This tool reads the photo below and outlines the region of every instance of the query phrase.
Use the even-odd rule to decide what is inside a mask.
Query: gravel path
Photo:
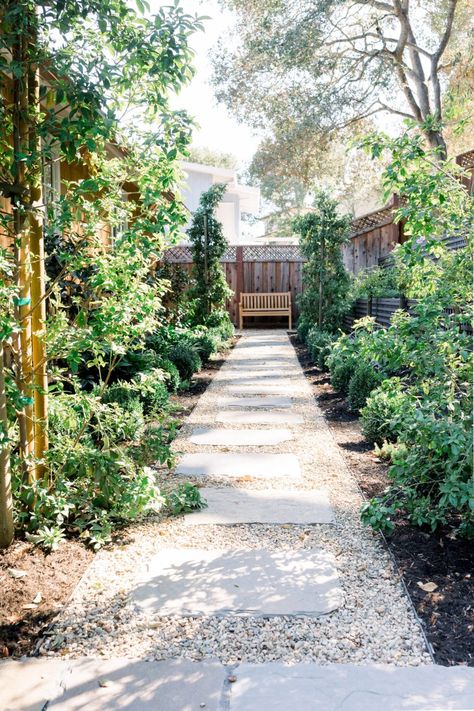
[[[221,447],[193,445],[188,438],[195,427],[214,427],[235,429],[235,425],[215,421],[215,417],[228,393],[226,385],[236,381],[237,370],[248,360],[247,379],[250,384],[259,372],[262,382],[271,381],[272,363],[260,364],[247,338],[272,337],[272,351],[284,364],[284,378],[279,395],[291,395],[295,402],[290,411],[302,415],[304,424],[287,425],[294,439],[264,449],[270,453],[295,453],[298,457],[304,478],[293,486],[303,489],[326,489],[335,512],[336,525],[280,525],[244,524],[232,526],[186,526],[181,518],[167,519],[157,516],[127,530],[124,542],[98,554],[77,588],[71,600],[39,647],[40,653],[48,656],[79,657],[85,656],[124,657],[160,660],[175,657],[197,660],[213,658],[225,663],[277,661],[288,663],[316,661],[321,664],[379,662],[413,666],[431,663],[418,622],[380,538],[361,525],[359,519],[360,493],[315,402],[292,347],[283,331],[246,331],[182,428],[173,446],[176,453],[262,451],[261,447]],[[251,617],[162,617],[140,611],[129,596],[147,561],[160,550],[171,547],[295,550],[319,547],[334,554],[345,597],[345,604],[333,613],[317,618],[278,617],[266,619]],[[262,480],[244,478],[235,480],[194,480],[198,485],[255,488],[282,488],[286,483],[282,479]],[[163,487],[170,486],[170,478],[162,471],[157,471],[158,480]],[[239,424],[238,428],[265,429],[264,425]]]

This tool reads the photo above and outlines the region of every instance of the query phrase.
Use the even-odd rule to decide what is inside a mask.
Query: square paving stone
[[[290,667],[277,662],[258,665],[242,664],[235,671],[236,680],[231,687],[230,711],[445,711],[453,709],[468,711],[474,709],[474,669],[463,667],[422,666],[415,668],[380,665],[357,666],[353,664],[321,666],[314,664],[297,664]]]
[[[169,660],[157,662],[147,662],[123,658],[114,660],[92,659],[74,660],[71,664],[71,670],[65,681],[65,694],[54,703],[48,706],[48,711],[55,709],[59,711],[112,711],[116,709],[125,709],[129,711],[194,711],[202,707],[209,711],[219,711],[224,684],[225,671],[222,665],[217,662],[197,663],[185,660]]]
[[[293,480],[301,478],[301,472],[297,457],[292,454],[243,453],[198,453],[184,455],[180,461],[175,471],[175,475],[187,477],[234,478],[250,477],[259,479],[264,478],[289,478]]]
[[[62,693],[61,682],[68,668],[67,663],[62,660],[40,659],[0,660],[0,711],[42,711],[48,702],[54,699]]]
[[[304,382],[292,382],[289,380],[286,381],[282,380],[281,382],[272,384],[261,382],[257,382],[254,384],[233,384],[223,385],[224,389],[231,393],[235,393],[259,395],[272,394],[278,395],[280,393],[289,394],[298,392],[299,393],[306,391]]]
[[[280,425],[289,425],[302,424],[304,420],[303,416],[291,412],[285,411],[280,412],[275,410],[267,411],[255,411],[235,410],[219,411],[216,416],[216,421],[228,424],[257,424]]]
[[[143,609],[161,616],[238,615],[267,616],[279,615],[316,616],[329,613],[342,605],[343,598],[333,554],[320,550],[295,550],[283,551],[219,549],[215,550],[193,549],[166,549],[150,560],[146,574],[132,594],[137,604]]]
[[[187,525],[258,523],[330,524],[334,522],[334,514],[326,492],[319,490],[302,490],[280,489],[262,490],[235,488],[201,488],[200,493],[207,502],[207,508],[186,515],[184,520]]]
[[[263,396],[261,397],[233,397],[220,400],[220,404],[222,407],[233,408],[270,408],[274,409],[289,408],[293,405],[293,400],[289,397],[276,397]]]
[[[195,428],[189,439],[190,442],[197,445],[214,446],[272,446],[293,439],[291,431],[287,429],[222,429],[201,427],[203,428]]]

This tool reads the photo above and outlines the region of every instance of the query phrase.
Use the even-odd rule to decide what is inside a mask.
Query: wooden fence
[[[343,246],[342,251],[345,268],[351,273],[356,274],[362,270],[381,264],[387,259],[397,244],[403,243],[405,237],[402,223],[395,224],[393,220],[394,214],[400,203],[398,196],[394,195],[388,205],[381,209],[367,214],[352,221],[349,242]],[[474,192],[474,149],[458,156],[455,161],[467,173],[461,180],[470,192]],[[466,245],[462,235],[452,235],[445,238],[446,245],[450,249],[457,249]]]
[[[294,323],[298,316],[297,296],[302,290],[302,268],[305,260],[300,251],[299,247],[295,245],[244,245],[228,247],[221,261],[227,282],[234,293],[227,305],[230,317],[234,324],[238,326],[238,307],[241,292],[292,292],[292,317]],[[163,257],[165,262],[171,264],[178,264],[190,274],[192,267],[192,257],[190,248],[186,246],[179,246],[165,250]],[[268,325],[270,319],[264,319]],[[249,326],[252,320],[248,320]]]

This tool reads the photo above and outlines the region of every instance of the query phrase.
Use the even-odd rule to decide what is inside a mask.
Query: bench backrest
[[[272,292],[264,293],[261,292],[257,293],[241,293],[241,304],[244,309],[266,309],[270,310],[277,309],[289,309],[291,305],[291,292]]]

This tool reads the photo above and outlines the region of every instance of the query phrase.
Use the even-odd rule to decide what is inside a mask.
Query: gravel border
[[[270,453],[295,452],[299,459],[304,479],[294,485],[297,489],[322,488],[328,492],[336,517],[336,525],[285,525],[185,526],[182,518],[166,519],[158,515],[128,529],[124,543],[99,552],[69,602],[38,649],[41,655],[70,657],[93,656],[162,659],[181,657],[192,659],[216,658],[225,663],[279,661],[290,663],[315,661],[321,664],[379,662],[413,666],[431,663],[418,622],[381,538],[361,525],[358,512],[362,500],[359,490],[317,405],[286,333],[281,331],[245,331],[180,431],[172,447],[176,453],[204,451],[263,451],[258,447],[198,447],[187,440],[194,426],[212,426],[227,381],[244,358],[254,359],[256,349],[249,348],[247,338],[270,336],[281,343],[273,350],[285,358],[284,382],[295,394],[294,412],[304,416],[304,424],[287,426],[295,436],[292,441],[264,449]],[[266,619],[251,617],[161,617],[139,611],[129,594],[148,559],[164,548],[175,546],[193,548],[201,547],[286,550],[320,547],[335,554],[346,603],[336,612],[315,619],[284,617]],[[281,478],[270,480],[195,480],[201,486],[242,486],[248,488],[282,487],[286,484]],[[162,469],[156,473],[160,486],[169,487],[171,478]]]

